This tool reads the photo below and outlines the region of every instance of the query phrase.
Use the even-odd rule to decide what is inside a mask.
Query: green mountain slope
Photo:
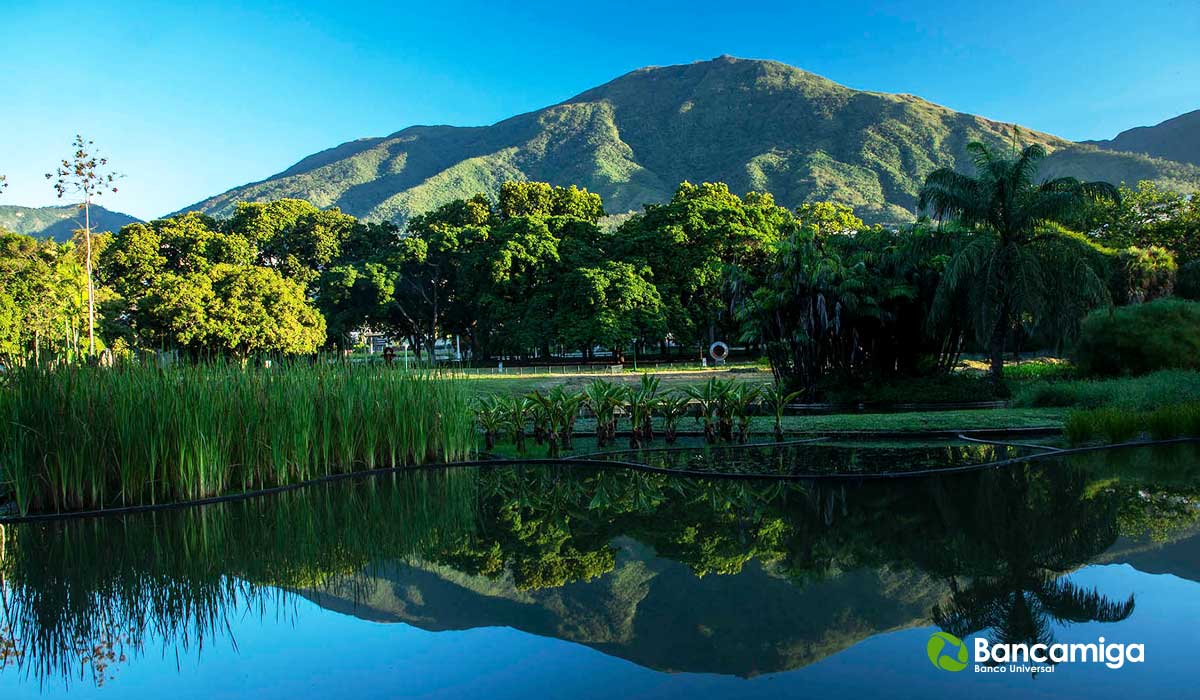
[[[1137,127],[1121,132],[1114,139],[1084,142],[1107,150],[1133,152],[1200,166],[1200,110],[1195,110],[1162,122],[1154,126]]]
[[[50,237],[59,242],[69,240],[75,230],[83,228],[84,213],[76,205],[52,206],[38,208],[6,205],[0,207],[0,229],[7,230],[40,238]],[[94,231],[116,231],[126,224],[138,222],[137,218],[122,213],[111,211],[99,206],[92,206],[91,211],[91,221]]]
[[[298,197],[369,219],[401,221],[453,198],[494,191],[506,179],[528,179],[583,186],[602,195],[610,214],[639,209],[643,204],[668,198],[679,181],[726,181],[735,191],[768,190],[787,206],[822,198],[852,204],[869,220],[896,221],[911,218],[917,190],[927,172],[938,166],[965,166],[965,145],[975,139],[1005,144],[1012,138],[1010,126],[944,108],[916,97],[853,90],[816,75],[776,62],[721,57],[704,63],[639,69],[552,107],[514,117],[487,127],[411,127],[387,137],[359,140],[310,156],[275,177],[228,191],[191,207],[216,215],[229,215],[237,201]],[[1023,129],[1023,140],[1040,142],[1053,152],[1048,167],[1061,172],[1083,169],[1111,182],[1158,179],[1189,190],[1200,184],[1200,168],[1085,147],[1042,133]]]

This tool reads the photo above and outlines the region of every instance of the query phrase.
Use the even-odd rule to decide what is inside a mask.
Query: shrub
[[[1177,267],[1174,257],[1167,249],[1157,246],[1150,246],[1146,248],[1130,247],[1116,253],[1114,276],[1111,289],[1114,302],[1133,304],[1142,303],[1169,296],[1172,292],[1176,283]]]
[[[821,387],[821,396],[824,400],[837,404],[860,403],[879,405],[910,404],[967,403],[992,399],[994,388],[983,373],[957,373],[946,375],[918,378],[897,378],[886,381],[877,381],[858,386],[834,380]]]
[[[1150,303],[1093,312],[1084,320],[1074,353],[1074,360],[1083,376],[1141,375],[1163,368],[1200,369],[1200,303],[1164,298]]]
[[[1189,300],[1200,301],[1200,259],[1186,264],[1180,267],[1177,274],[1177,279],[1175,289],[1175,293],[1178,297]]]
[[[1075,376],[1076,370],[1072,364],[1059,358],[1040,358],[1004,366],[1004,378],[1009,381],[1027,381],[1036,380],[1067,379]]]

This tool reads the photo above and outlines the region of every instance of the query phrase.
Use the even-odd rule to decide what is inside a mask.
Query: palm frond
[[[1037,592],[1038,599],[1048,614],[1060,623],[1069,622],[1081,623],[1088,622],[1103,622],[1107,623],[1123,621],[1133,613],[1135,606],[1135,598],[1132,594],[1124,601],[1113,601],[1100,594],[1097,590],[1080,588],[1065,579],[1046,583],[1044,587]]]
[[[948,168],[942,168],[929,173],[918,197],[918,212],[931,210],[935,218],[942,218],[946,216],[959,216],[976,211],[981,198],[979,184],[975,179]]]

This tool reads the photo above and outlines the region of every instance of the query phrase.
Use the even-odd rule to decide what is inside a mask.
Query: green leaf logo
[[[966,668],[968,660],[968,650],[964,642],[957,637],[946,632],[937,632],[932,635],[927,644],[927,654],[931,663],[938,668],[946,671],[957,672]]]

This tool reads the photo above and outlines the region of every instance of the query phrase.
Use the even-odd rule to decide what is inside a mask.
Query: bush
[[[1189,300],[1200,301],[1200,260],[1185,264],[1178,269],[1175,293],[1178,297]]]
[[[1200,303],[1164,298],[1150,303],[1093,312],[1084,320],[1074,353],[1074,360],[1081,374],[1087,376],[1141,375],[1161,369],[1200,369]]]
[[[1132,247],[1119,251],[1116,256],[1112,292],[1113,300],[1118,303],[1137,304],[1168,296],[1172,293],[1176,283],[1177,265],[1171,253],[1162,247],[1152,246],[1145,248]]]
[[[1076,374],[1076,369],[1070,362],[1057,358],[1040,358],[1013,364],[1009,364],[1004,367],[1004,380],[1019,382],[1038,380],[1065,379],[1073,378]]]
[[[861,386],[832,381],[820,388],[821,399],[837,404],[860,403],[878,405],[911,404],[968,403],[993,399],[993,387],[984,374],[959,373],[947,375],[915,378],[909,377],[892,379],[888,381],[873,381]]]

